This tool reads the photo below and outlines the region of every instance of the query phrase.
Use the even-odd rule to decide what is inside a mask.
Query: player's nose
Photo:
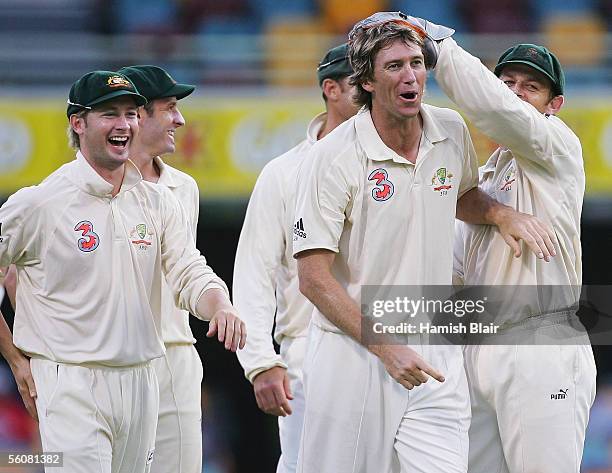
[[[402,73],[402,81],[405,83],[412,83],[416,81],[416,77],[415,73],[413,69],[410,65],[407,65],[403,68]]]
[[[523,94],[523,90],[521,86],[519,84],[515,83],[508,87],[512,90],[512,92],[520,98],[522,98]]]
[[[185,121],[183,116],[182,116],[181,112],[177,110],[175,114],[174,121],[175,125],[178,127],[185,125]]]
[[[126,129],[129,127],[129,123],[128,118],[125,114],[119,114],[114,124],[116,129]]]

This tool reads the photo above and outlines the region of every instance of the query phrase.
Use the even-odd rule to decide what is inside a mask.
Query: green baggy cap
[[[175,97],[179,100],[191,94],[195,89],[195,85],[181,84],[177,83],[170,75],[167,71],[160,67],[151,65],[135,65],[121,68],[118,72],[124,75],[132,81],[136,86],[141,94],[145,96],[148,101],[162,98]]]
[[[557,57],[545,47],[532,44],[519,44],[508,49],[501,55],[493,72],[499,77],[501,71],[505,65],[516,63],[525,64],[539,71],[549,78],[553,84],[553,91],[558,95],[564,94],[565,78],[561,65]]]
[[[99,70],[90,72],[84,75],[72,84],[69,94],[67,113],[68,119],[73,114],[77,113],[85,109],[92,109],[94,106],[121,96],[132,96],[137,105],[144,105],[148,101],[145,97],[139,94],[138,90],[131,81],[121,74],[116,72]]]
[[[327,78],[334,78],[347,76],[352,74],[353,70],[349,62],[348,55],[348,44],[344,43],[329,50],[325,55],[319,64],[317,70],[319,85]]]

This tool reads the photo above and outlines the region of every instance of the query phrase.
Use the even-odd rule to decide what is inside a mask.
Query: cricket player
[[[261,172],[250,199],[238,246],[234,269],[233,294],[235,306],[249,327],[249,343],[237,354],[246,376],[252,383],[258,405],[263,412],[278,416],[281,453],[277,469],[279,473],[295,472],[302,425],[304,403],[302,379],[302,364],[306,347],[307,329],[313,309],[312,304],[299,292],[296,263],[292,255],[292,241],[301,231],[301,224],[294,221],[296,177],[299,168],[314,143],[326,136],[335,128],[357,112],[357,107],[352,100],[353,87],[348,84],[348,77],[352,72],[347,55],[349,46],[345,43],[328,51],[318,66],[317,73],[327,111],[318,115],[309,124],[305,140],[287,152],[268,163]],[[280,355],[275,352],[271,335],[274,322],[276,325],[274,336],[280,347]]]
[[[36,407],[44,452],[64,452],[63,467],[69,472],[148,472],[153,459],[158,407],[158,384],[151,361],[164,355],[161,337],[161,288],[163,272],[180,307],[210,322],[209,334],[217,333],[220,341],[229,341],[232,351],[245,344],[245,329],[228,299],[226,287],[195,248],[192,232],[178,202],[167,188],[143,181],[140,172],[128,158],[131,142],[138,131],[138,107],[147,101],[124,75],[108,71],[92,71],[75,82],[70,91],[67,110],[70,141],[78,150],[76,159],[58,169],[39,185],[17,191],[0,209],[0,266],[16,264],[18,278],[13,342],[5,323],[0,325],[0,352],[11,357],[17,349],[30,358],[31,373],[36,387]]]
[[[201,360],[194,346],[195,340],[189,325],[189,313],[177,306],[168,283],[163,278],[161,333],[165,348],[165,355],[152,361],[159,383],[160,402],[155,445],[156,454],[151,469],[151,473],[202,473],[201,388],[203,369]],[[199,190],[194,178],[164,163],[160,156],[175,151],[175,134],[177,129],[186,123],[178,107],[178,101],[194,92],[195,86],[177,83],[163,68],[150,65],[123,67],[118,71],[129,79],[147,100],[147,104],[139,109],[139,132],[135,137],[130,149],[130,158],[138,167],[144,180],[167,186],[175,196],[186,216],[194,243],[196,239],[199,208]]]
[[[293,249],[298,261],[299,289],[315,304],[304,367],[305,413],[298,467],[299,472],[379,472],[394,471],[433,473],[466,472],[470,407],[461,346],[430,346],[424,333],[407,336],[408,344],[368,345],[360,307],[360,293],[363,285],[450,285],[452,274],[454,214],[481,223],[504,223],[500,229],[506,233],[508,210],[477,190],[477,161],[467,128],[457,112],[422,104],[428,67],[435,65],[435,55],[402,17],[394,13],[380,13],[358,23],[349,34],[349,58],[354,71],[350,81],[357,87],[357,100],[366,109],[337,127],[332,134],[314,145],[298,176],[295,220],[302,225]],[[515,220],[531,219],[513,211]],[[547,245],[537,251],[549,256]]]
[[[516,259],[492,227],[460,223],[455,248],[456,271],[467,285],[505,286],[518,292],[507,292],[507,298],[516,301],[499,337],[516,332],[523,340],[529,334],[531,344],[499,345],[467,345],[465,354],[472,406],[469,464],[470,473],[501,472],[520,473],[579,472],[589,411],[595,397],[596,369],[588,336],[583,335],[573,344],[551,346],[547,340],[574,335],[566,328],[572,326],[577,299],[567,301],[567,309],[553,307],[567,298],[569,287],[580,288],[582,277],[580,222],[585,183],[581,143],[571,129],[556,115],[564,104],[564,73],[558,58],[544,46],[520,43],[503,52],[492,74],[478,59],[464,50],[451,37],[438,42],[439,56],[435,71],[437,81],[443,90],[477,127],[500,146],[481,169],[479,186],[492,197],[518,211],[531,213],[553,228],[557,239],[557,256],[547,263],[527,252]],[[537,312],[518,296],[521,286],[550,287],[556,292],[549,302],[554,310]],[[438,27],[414,17],[417,26],[425,33]]]

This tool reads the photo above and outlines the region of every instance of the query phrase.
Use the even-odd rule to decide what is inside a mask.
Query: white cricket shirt
[[[286,366],[280,355],[275,352],[271,336],[276,314],[275,340],[280,344],[284,337],[305,337],[314,306],[300,293],[297,275],[297,264],[293,257],[292,241],[294,234],[294,217],[297,174],[299,167],[316,141],[318,134],[326,119],[326,112],[315,117],[308,126],[306,139],[284,154],[270,161],[263,169],[258,178],[250,198],[236,253],[233,284],[233,297],[235,306],[248,328],[248,338],[245,348],[237,352],[238,358],[245,371],[246,377],[252,382],[256,375],[275,366]]]
[[[332,266],[332,273],[355,301],[360,301],[360,290],[363,285],[450,285],[452,276],[453,230],[457,198],[477,185],[477,161],[467,128],[462,118],[454,111],[422,104],[423,129],[416,164],[412,164],[385,145],[376,131],[369,110],[364,110],[338,127],[323,140],[313,145],[310,155],[304,162],[298,175],[295,219],[300,229],[293,244],[294,254],[310,249],[327,249],[337,253]],[[315,308],[312,321],[327,331],[340,331]]]
[[[161,172],[157,183],[170,189],[184,212],[195,244],[197,237],[197,225],[199,213],[200,196],[196,181],[189,175],[164,163],[159,156],[153,159]],[[183,343],[192,344],[196,341],[190,328],[189,321],[189,312],[181,309],[176,305],[172,291],[164,277],[162,281],[162,338],[165,343]]]
[[[585,184],[581,145],[578,138],[564,122],[555,116],[547,116],[519,98],[477,59],[458,46],[452,38],[441,42],[441,51],[435,71],[438,84],[476,126],[500,146],[480,170],[480,188],[498,201],[519,211],[537,216],[552,226],[558,239],[557,255],[548,262],[539,259],[528,249],[517,259],[494,226],[463,224],[464,239],[457,242],[457,251],[463,253],[458,259],[462,264],[464,282],[468,285],[580,285],[582,279],[580,233],[580,220]],[[534,308],[525,308],[526,312],[533,312]]]
[[[9,198],[0,210],[0,266],[16,263],[18,272],[17,307],[14,328],[14,344],[27,354],[65,363],[93,363],[111,366],[123,366],[141,363],[163,355],[164,349],[161,338],[161,292],[162,270],[176,294],[179,307],[195,313],[197,301],[206,289],[226,287],[195,248],[191,229],[172,193],[165,187],[143,181],[137,168],[128,161],[121,190],[114,198],[111,194],[113,187],[95,172],[79,152],[76,160],[62,166],[39,185],[22,189]]]

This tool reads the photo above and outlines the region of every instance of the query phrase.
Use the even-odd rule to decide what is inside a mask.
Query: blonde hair
[[[70,147],[76,150],[80,150],[80,139],[78,134],[74,131],[70,122],[68,124],[67,131],[68,143]],[[82,118],[86,119],[86,116],[89,110],[83,110],[75,114],[78,118]]]

